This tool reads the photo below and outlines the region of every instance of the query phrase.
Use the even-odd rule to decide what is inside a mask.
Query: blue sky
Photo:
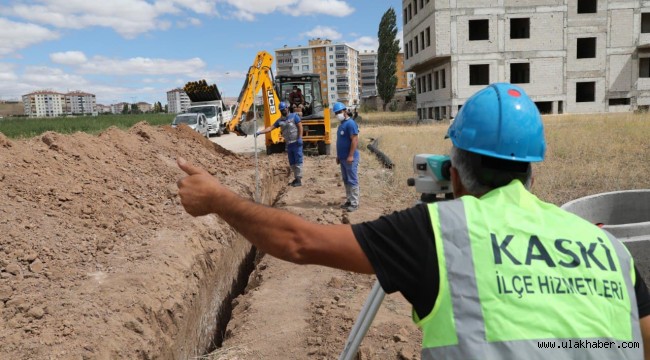
[[[259,50],[273,51],[284,46],[306,45],[310,38],[320,37],[346,43],[360,50],[376,49],[378,24],[384,12],[390,7],[395,8],[401,38],[401,1],[385,0],[120,0],[0,0],[0,100],[20,99],[21,95],[34,91],[47,89],[62,92],[80,90],[96,94],[98,103],[133,102],[141,101],[166,103],[166,91],[182,86],[188,81],[203,79],[216,84],[226,97],[237,97],[247,71]]]

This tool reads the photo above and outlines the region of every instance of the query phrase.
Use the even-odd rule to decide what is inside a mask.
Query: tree
[[[128,104],[124,103],[122,111],[122,114],[127,114],[129,113],[129,109]]]
[[[396,72],[397,68],[397,56],[399,52],[399,41],[396,37],[397,33],[396,20],[396,14],[392,6],[383,15],[379,25],[378,34],[379,45],[378,49],[377,78],[377,89],[379,97],[383,100],[383,111],[386,111],[386,105],[394,98],[397,82]]]
[[[408,96],[408,101],[414,102],[415,103],[417,101],[416,96],[417,98],[416,91],[416,84],[415,79],[411,79],[410,84],[410,90]]]
[[[168,105],[167,103],[164,107],[164,112],[167,113],[168,113]]]
[[[136,103],[132,103],[134,104],[131,104],[131,113],[133,114],[137,114],[139,113],[139,109],[137,104]]]

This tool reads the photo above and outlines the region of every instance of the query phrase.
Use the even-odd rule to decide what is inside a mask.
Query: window
[[[596,37],[591,37],[589,38],[577,38],[577,59],[590,58],[596,58]]]
[[[612,98],[610,99],[609,100],[609,104],[610,106],[623,105],[630,105],[630,98]]]
[[[418,36],[416,35],[413,40],[415,44],[415,53],[417,54],[419,51],[419,47]]]
[[[412,7],[410,3],[408,6],[408,19],[411,20],[412,18]]]
[[[293,59],[293,63],[297,64],[298,62],[299,64],[299,59],[295,58],[297,59]]]
[[[596,13],[597,11],[597,0],[578,0],[577,3],[577,13],[579,14],[592,13]]]
[[[307,57],[303,57],[301,60],[302,63],[307,63],[309,62],[309,58]]]
[[[553,102],[551,101],[543,101],[539,102],[535,102],[535,104],[538,109],[538,110],[542,115],[547,114],[551,114],[552,112],[552,108]]]
[[[418,94],[422,93],[421,92],[421,77],[418,77],[417,80],[417,89],[416,89]]]
[[[650,78],[650,58],[640,58],[639,61],[639,77],[642,78]]]
[[[428,91],[432,91],[432,78],[430,73],[428,74],[427,75],[427,82]]]
[[[485,19],[478,20],[469,20],[469,41],[485,40],[489,40],[489,20]]]
[[[333,83],[336,81],[334,79],[330,79],[330,82]]]
[[[421,10],[423,8],[424,4],[424,0],[420,0],[420,6],[419,6]]]
[[[446,78],[445,69],[441,69],[440,72],[441,88],[446,88]]]
[[[514,84],[529,83],[530,81],[530,63],[511,63],[510,66],[510,82]]]
[[[407,60],[409,57],[409,44],[407,43],[404,44],[405,48],[404,53]]]
[[[424,31],[423,30],[420,34],[421,47],[422,51],[425,47]]]
[[[426,43],[427,47],[431,45],[430,40],[430,27],[427,27],[425,31],[426,33]]]
[[[412,40],[410,41],[409,42],[409,53],[412,58],[413,55],[413,44]]]
[[[403,24],[407,24],[408,21],[407,16],[407,8],[404,8],[403,17]]]
[[[650,13],[642,13],[641,16],[641,33],[650,33]]]
[[[303,65],[302,68],[303,71],[309,71],[309,65]]]
[[[417,0],[413,0],[413,6],[414,12],[414,16],[417,15],[418,11],[418,9]]]
[[[469,85],[489,85],[489,64],[477,64],[475,65],[469,65],[469,72],[470,74]]]
[[[331,87],[331,89],[330,87],[331,91],[335,91],[336,90],[335,87]]]
[[[308,55],[308,51],[307,49],[303,49],[302,51],[301,49],[301,55]]]
[[[530,38],[530,18],[514,18],[510,20],[510,39],[526,39]]]
[[[333,59],[334,57],[334,55],[329,55],[329,59]]]
[[[595,82],[576,82],[576,102],[595,102]]]
[[[439,89],[439,73],[440,72],[436,71],[434,73],[434,88],[435,90]]]
[[[330,71],[330,75],[334,75],[335,74],[334,71]]]

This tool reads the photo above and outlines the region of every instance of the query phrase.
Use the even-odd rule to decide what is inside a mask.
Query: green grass
[[[112,126],[124,129],[127,129],[139,122],[145,121],[151,125],[164,125],[171,124],[175,114],[138,114],[136,115],[102,115],[95,117],[90,116],[61,118],[20,118],[0,119],[0,132],[10,138],[28,138],[37,136],[48,131],[52,131],[63,134],[79,132],[84,132],[92,134],[97,134]]]

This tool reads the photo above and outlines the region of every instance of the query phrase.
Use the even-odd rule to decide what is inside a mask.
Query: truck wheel
[[[325,142],[321,141],[320,140],[317,144],[318,150],[318,155],[330,155],[331,153],[331,144],[326,144]]]
[[[223,134],[223,128],[220,126],[218,126],[218,130],[217,131],[216,136],[219,137]]]

